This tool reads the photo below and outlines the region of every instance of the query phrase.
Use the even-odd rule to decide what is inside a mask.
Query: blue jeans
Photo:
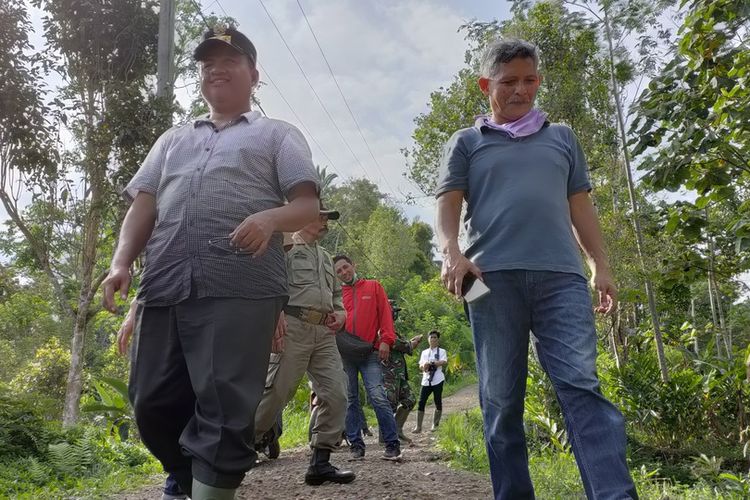
[[[358,374],[361,373],[366,392],[374,409],[378,422],[380,432],[386,445],[399,444],[395,419],[391,407],[384,390],[382,369],[377,352],[373,352],[369,357],[364,360],[357,362],[342,358],[344,370],[347,376],[347,410],[345,424],[347,439],[352,447],[365,447],[362,435],[361,407],[359,402],[358,379]]]
[[[493,491],[496,499],[518,499],[535,498],[528,468],[528,458],[523,423],[524,401],[526,389],[529,331],[533,332],[541,365],[550,378],[562,410],[569,438],[582,478],[588,499],[611,499],[638,498],[625,461],[626,441],[623,416],[617,408],[602,396],[596,372],[596,336],[590,292],[585,278],[575,274],[540,271],[513,270],[483,273],[483,279],[492,292],[468,306],[477,356],[481,404]]]

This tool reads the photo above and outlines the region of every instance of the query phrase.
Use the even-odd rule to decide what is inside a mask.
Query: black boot
[[[330,463],[330,450],[319,448],[313,448],[313,453],[309,467],[305,476],[305,483],[309,485],[317,486],[322,484],[327,481],[343,484],[352,482],[355,478],[355,474],[351,471],[341,471]]]

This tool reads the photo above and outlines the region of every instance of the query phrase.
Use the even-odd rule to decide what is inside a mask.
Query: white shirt
[[[447,353],[444,349],[437,347],[439,348],[429,348],[422,351],[420,358],[419,365],[421,366],[430,361],[447,361]],[[445,377],[442,366],[438,366],[432,378],[432,382],[430,384],[430,375],[429,371],[423,372],[421,386],[434,386],[444,381]]]

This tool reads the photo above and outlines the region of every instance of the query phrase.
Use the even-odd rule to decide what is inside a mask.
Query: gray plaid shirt
[[[229,252],[226,238],[248,215],[284,205],[284,199],[292,188],[302,182],[318,182],[308,145],[300,131],[286,122],[262,117],[258,112],[248,112],[220,131],[206,118],[170,129],[158,139],[139,170],[125,189],[124,195],[131,200],[141,191],[155,195],[157,207],[156,224],[145,249],[145,263],[138,296],[139,301],[151,306],[173,305],[190,297],[192,286],[196,297],[239,297],[257,299],[287,295],[287,279],[281,233],[275,234],[266,253],[258,258]]]

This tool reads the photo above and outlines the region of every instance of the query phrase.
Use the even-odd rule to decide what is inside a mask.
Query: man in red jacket
[[[350,258],[344,255],[339,255],[334,258],[334,268],[338,278],[342,281],[343,302],[347,315],[345,327],[346,331],[373,345],[373,350],[369,355],[362,357],[346,357],[342,355],[343,366],[348,379],[348,396],[345,426],[352,459],[364,459],[365,445],[362,437],[359,411],[358,374],[361,374],[368,396],[375,411],[379,426],[379,431],[386,445],[385,453],[382,458],[389,460],[399,460],[401,456],[400,446],[395,419],[385,393],[381,363],[389,358],[391,348],[396,338],[394,330],[391,308],[386,294],[381,284],[375,280],[359,279],[356,273],[356,267]]]

